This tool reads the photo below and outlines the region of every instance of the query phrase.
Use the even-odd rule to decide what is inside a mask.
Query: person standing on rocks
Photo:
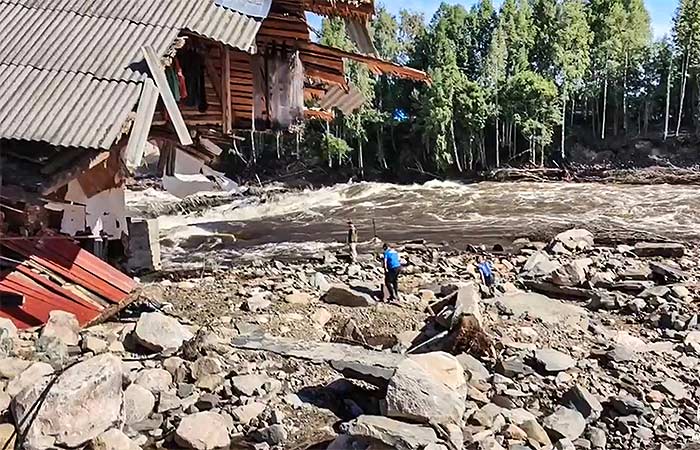
[[[384,250],[383,261],[385,277],[385,284],[389,294],[389,302],[399,302],[398,278],[401,270],[401,264],[398,252],[392,248],[390,244],[385,243],[383,247]]]
[[[353,263],[357,261],[358,253],[357,251],[358,237],[357,229],[350,219],[348,222],[348,231],[347,242],[349,249],[349,253],[351,262]]]

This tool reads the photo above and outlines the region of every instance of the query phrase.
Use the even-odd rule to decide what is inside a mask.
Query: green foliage
[[[528,139],[540,148],[551,145],[554,129],[561,119],[558,91],[553,81],[546,79],[533,71],[523,71],[509,81],[504,94],[506,101],[504,109],[515,118],[515,122],[520,126]]]
[[[344,139],[336,137],[329,133],[328,134],[324,134],[321,140],[321,156],[330,166],[335,161],[341,161],[347,158],[350,153],[351,153],[352,149]]]
[[[380,57],[426,71],[433,77],[429,85],[372,75],[362,64],[346,62],[348,79],[367,97],[363,107],[346,117],[340,113],[328,129],[310,129],[305,140],[324,161],[358,167],[365,160],[380,170],[399,171],[404,164],[443,172],[470,167],[488,167],[506,160],[513,161],[528,148],[541,157],[556,142],[565,156],[567,134],[594,145],[604,132],[651,133],[663,127],[669,98],[669,115],[676,120],[680,109],[686,122],[694,113],[700,132],[700,0],[680,0],[671,40],[652,42],[651,19],[643,0],[502,0],[496,10],[493,0],[478,0],[469,8],[455,1],[443,3],[428,21],[422,14],[402,9],[396,17],[380,5],[369,29]],[[350,51],[354,50],[341,19],[323,19],[321,43]],[[683,92],[682,79],[689,85]]]

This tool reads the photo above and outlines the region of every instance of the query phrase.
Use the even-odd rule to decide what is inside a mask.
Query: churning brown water
[[[430,182],[423,185],[404,186],[376,183],[344,184],[318,190],[281,194],[263,203],[244,201],[211,209],[201,214],[189,216],[169,216],[160,218],[166,263],[200,265],[204,259],[226,263],[242,257],[317,255],[325,249],[343,241],[347,219],[352,219],[358,227],[362,239],[370,239],[374,236],[373,220],[380,238],[393,241],[424,239],[431,242],[448,242],[452,245],[510,243],[514,238],[542,231],[572,226],[617,228],[644,231],[682,239],[697,239],[700,235],[700,187],[661,185],[646,186],[554,183],[483,183],[466,185],[452,182]]]

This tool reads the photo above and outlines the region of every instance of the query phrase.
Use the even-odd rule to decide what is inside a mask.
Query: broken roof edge
[[[306,43],[305,49],[314,52],[327,55],[349,59],[366,64],[371,71],[377,75],[383,74],[425,83],[431,83],[431,78],[426,72],[416,69],[399,65],[395,63],[370,56],[350,52],[315,43]]]
[[[335,17],[352,18],[368,20],[374,16],[375,12],[374,0],[304,0],[303,6],[305,11],[327,17]]]

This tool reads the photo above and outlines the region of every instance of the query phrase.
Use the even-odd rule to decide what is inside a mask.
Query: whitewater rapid
[[[160,217],[159,222],[166,260],[173,264],[200,264],[205,260],[221,264],[248,257],[308,256],[320,253],[344,241],[346,220],[354,220],[362,239],[370,240],[376,231],[379,238],[392,241],[424,239],[430,242],[446,242],[453,245],[509,243],[517,237],[570,226],[592,226],[644,231],[676,238],[693,239],[700,237],[700,194],[696,186],[653,185],[649,186],[555,183],[491,183],[463,184],[452,182],[433,181],[420,185],[396,185],[380,183],[342,184],[327,188],[274,195],[263,202],[247,199],[237,199],[228,204],[198,214]]]

